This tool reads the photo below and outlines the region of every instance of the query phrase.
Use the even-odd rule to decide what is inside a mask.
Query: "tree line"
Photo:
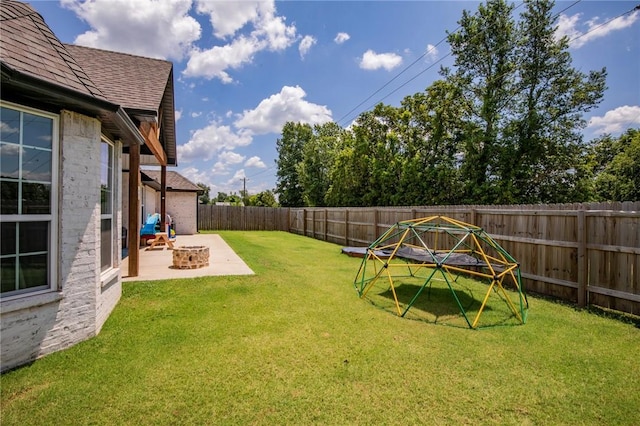
[[[200,204],[209,204],[224,203],[233,206],[248,206],[271,207],[278,207],[279,205],[273,192],[269,190],[263,191],[259,193],[251,195],[246,190],[241,190],[239,194],[234,193],[228,194],[224,192],[218,192],[216,198],[210,198],[210,187],[204,183],[200,182],[196,185],[201,189],[202,193],[198,198]]]
[[[405,97],[397,107],[381,103],[359,115],[351,126],[344,128],[333,122],[317,125],[287,122],[276,144],[278,152],[276,193],[282,206],[385,206],[408,205],[555,203],[607,200],[640,200],[640,132],[631,129],[618,138],[604,136],[588,143],[583,142],[582,130],[586,125],[583,115],[601,103],[606,86],[606,68],[585,73],[573,67],[567,37],[555,38],[556,18],[552,12],[554,2],[549,0],[527,0],[518,20],[513,17],[514,6],[503,0],[489,0],[473,12],[463,11],[459,30],[446,36],[455,62],[452,67],[440,68],[440,77],[422,92]]]

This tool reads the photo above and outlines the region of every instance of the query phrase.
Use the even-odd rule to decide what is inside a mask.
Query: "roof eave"
[[[118,137],[128,146],[132,141],[140,145],[144,144],[144,139],[128,115],[119,105],[36,77],[14,69],[3,62],[0,62],[1,75],[0,80],[3,99],[39,104],[60,109],[68,109],[85,115],[97,117],[103,123],[107,120],[111,120],[120,133]]]

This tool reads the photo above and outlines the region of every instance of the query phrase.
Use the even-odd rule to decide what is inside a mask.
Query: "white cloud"
[[[196,118],[201,116],[202,114],[202,112],[192,112],[191,115],[192,118]]]
[[[253,30],[248,34],[240,34],[228,44],[204,49],[195,48],[191,51],[189,60],[183,74],[188,77],[204,77],[208,79],[217,78],[224,83],[233,83],[233,79],[227,72],[228,68],[237,69],[252,62],[255,54],[264,50],[277,51],[286,49],[297,40],[296,29],[294,25],[286,26],[284,17],[275,15],[276,10],[273,1],[264,2],[211,2],[205,0],[198,0],[198,11],[209,13],[217,36],[235,35],[236,31],[249,23],[253,23]],[[236,11],[235,6],[240,7]],[[230,17],[228,22],[226,16]]]
[[[187,168],[180,170],[179,173],[191,181],[195,183],[203,183],[206,185],[210,186],[210,178],[206,172],[202,172],[195,167],[187,167]]]
[[[337,44],[342,44],[350,39],[350,35],[347,33],[343,32],[339,32],[334,39],[334,42]]]
[[[257,156],[253,156],[246,161],[244,165],[245,167],[266,168],[266,164]]]
[[[229,184],[233,184],[231,183],[237,182],[246,178],[246,175],[244,169],[239,169],[241,170],[237,170],[233,177],[226,183]]]
[[[299,51],[300,55],[304,60],[304,57],[310,50],[312,46],[316,44],[317,40],[317,39],[312,36],[308,35],[301,40],[301,41],[299,45]]]
[[[332,112],[325,106],[314,104],[303,99],[306,95],[304,90],[298,86],[292,87],[288,86],[284,86],[278,94],[275,94],[261,101],[259,105],[253,110],[245,110],[240,117],[234,124],[238,128],[248,129],[255,134],[279,133],[286,122],[290,121],[307,123],[312,124],[321,124],[332,120]]]
[[[218,156],[219,160],[224,162],[224,163],[229,165],[242,163],[246,157],[231,151],[227,151],[223,152]]]
[[[188,14],[192,4],[192,0],[176,0],[172,1],[158,0],[94,0],[90,1],[72,0],[62,0],[62,5],[71,10],[92,28],[76,37],[74,42],[80,45],[163,59],[171,58],[179,60],[191,49],[192,43],[199,39],[201,34],[200,24]]]
[[[198,159],[208,161],[212,159],[217,152],[224,149],[231,150],[237,147],[250,145],[252,141],[252,133],[244,129],[235,132],[228,126],[221,125],[214,122],[204,128],[196,130],[191,136],[190,140],[186,144],[177,146],[179,157],[181,161],[190,161]]]
[[[360,68],[368,70],[374,70],[378,69],[383,68],[389,71],[399,66],[402,62],[402,57],[394,53],[383,53],[379,54],[371,50],[367,50],[364,54],[361,60],[360,64]]]
[[[198,13],[208,14],[216,37],[223,38],[233,35],[248,23],[258,19],[260,6],[267,7],[274,2],[254,1],[222,1],[196,0],[196,9]]]
[[[227,164],[221,161],[217,161],[214,165],[212,169],[212,174],[217,175],[227,175],[229,172]]]
[[[588,126],[590,128],[594,128],[596,133],[608,133],[612,134],[621,133],[631,127],[640,126],[640,106],[631,106],[625,105],[609,111],[603,116],[592,117],[589,121]]]
[[[428,44],[425,50],[425,57],[427,61],[431,61],[431,62],[435,61],[438,57],[439,52],[436,46],[431,44]]]
[[[241,36],[231,43],[224,46],[215,46],[210,49],[204,50],[196,50],[192,51],[188,62],[186,68],[183,72],[186,77],[204,77],[208,79],[216,78],[220,79],[223,83],[231,83],[234,81],[225,70],[229,68],[238,68],[252,61],[254,54],[262,49],[261,45],[257,40]]]
[[[640,16],[640,12],[637,11],[631,14],[622,16],[604,24],[605,20],[601,23],[599,17],[595,17],[585,22],[586,27],[584,32],[578,29],[580,19],[582,15],[579,13],[571,16],[561,15],[558,22],[558,27],[555,35],[557,39],[567,36],[571,41],[570,46],[574,48],[579,48],[591,41],[608,35],[609,33],[626,28],[634,24]]]
[[[175,117],[176,122],[179,121],[182,115],[182,110],[176,110],[174,111]]]

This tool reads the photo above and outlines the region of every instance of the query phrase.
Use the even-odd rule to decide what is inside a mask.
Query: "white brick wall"
[[[60,177],[59,194],[58,291],[35,296],[29,296],[1,303],[0,370],[11,368],[58,350],[66,348],[95,335],[100,329],[120,297],[121,289],[119,269],[105,287],[101,281],[100,270],[100,126],[99,120],[63,110],[60,117]],[[115,174],[121,175],[118,166]],[[122,151],[119,144],[116,151]],[[119,215],[116,220],[121,223]]]
[[[197,233],[197,193],[193,192],[183,192],[167,191],[166,200],[166,211],[173,218],[176,228],[176,234],[190,235]],[[158,191],[158,198],[160,195]]]

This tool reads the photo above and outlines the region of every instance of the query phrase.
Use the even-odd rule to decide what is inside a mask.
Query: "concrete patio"
[[[161,248],[157,247],[151,251],[145,248],[140,248],[139,255],[139,273],[137,277],[128,277],[128,257],[124,259],[121,268],[124,282],[131,281],[142,281],[213,276],[236,275],[253,275],[254,273],[220,236],[216,234],[197,234],[193,235],[179,235],[173,243],[175,247],[186,246],[208,246],[210,251],[209,266],[196,269],[175,269],[171,267],[173,262],[172,251],[165,246]]]

